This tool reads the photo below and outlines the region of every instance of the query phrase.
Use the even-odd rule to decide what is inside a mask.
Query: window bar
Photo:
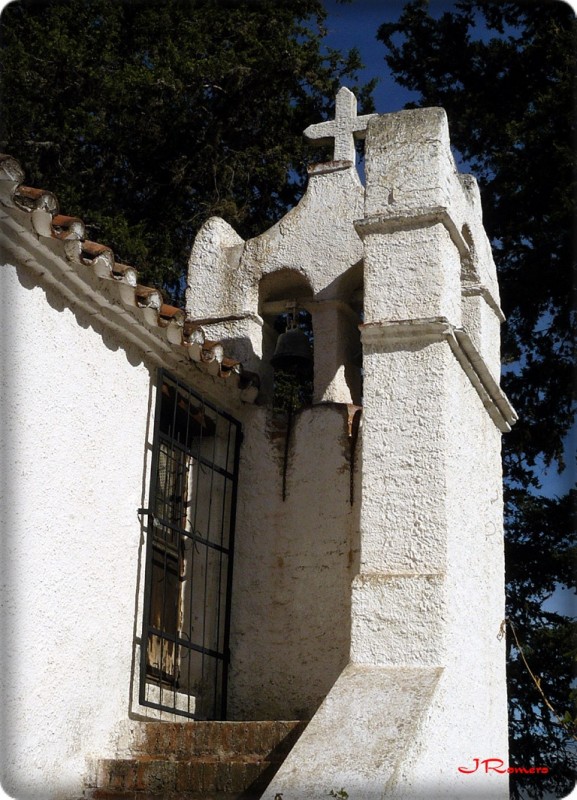
[[[165,448],[165,459],[164,472],[159,474],[158,478],[161,485],[156,497],[159,507],[157,511],[161,519],[161,537],[159,532],[158,538],[164,545],[160,559],[162,567],[162,599],[158,627],[161,632],[159,638],[159,658],[158,671],[159,701],[162,706],[164,689],[163,683],[164,661],[164,644],[165,640],[162,634],[165,630],[166,608],[166,563],[167,529],[162,523],[167,517],[172,522],[168,499],[169,481],[168,477],[172,468],[171,457],[171,447],[166,443]]]
[[[180,529],[171,537],[171,544],[175,546],[176,551],[173,563],[176,574],[174,578],[176,586],[169,594],[170,614],[176,634],[180,637],[179,613],[180,605],[180,577],[181,545],[182,535]],[[182,511],[184,486],[183,481],[183,471],[185,467],[184,453],[178,448],[178,443],[173,450],[175,456],[174,463],[175,472],[174,491],[174,515],[178,522],[179,528],[182,526]],[[175,641],[173,645],[172,666],[172,685],[171,689],[173,709],[177,707],[177,691],[179,687],[179,646]],[[176,393],[175,405],[178,406],[178,393]]]
[[[202,619],[199,632],[199,640],[201,647],[201,657],[200,674],[201,684],[205,686],[205,674],[206,670],[205,659],[206,639],[207,581],[208,559],[208,546],[203,544],[205,556],[205,571],[203,595],[204,600],[202,610]],[[210,508],[211,496],[209,490],[208,495],[208,516],[204,521],[203,537],[209,542]],[[201,477],[210,467],[207,465],[199,464],[199,484],[204,482]],[[203,717],[207,717],[207,710],[204,706],[202,710]],[[206,419],[206,412],[203,405],[203,415]],[[202,487],[203,497],[206,490]]]
[[[194,536],[198,535],[197,527],[201,478],[201,460],[203,432],[203,408],[201,405],[201,421],[199,425],[199,430],[196,448],[197,450],[195,483],[196,483],[194,490],[195,494],[194,513],[191,523],[191,531]],[[197,557],[197,551],[198,543],[193,538],[191,550],[191,581],[189,597],[190,638],[192,643],[194,597],[196,592],[195,567],[198,561]],[[189,659],[189,672],[192,668],[192,650]],[[198,710],[195,705],[195,711],[198,716]]]
[[[211,541],[211,531],[213,502],[214,480],[214,468],[210,470],[210,482],[208,512],[206,524],[206,536],[207,540]],[[209,556],[210,550],[208,546],[205,546],[205,560],[204,593],[205,601],[208,596],[209,588]],[[210,630],[207,634],[207,604],[206,601],[203,605],[203,649],[207,649],[207,635],[210,637]],[[212,465],[214,467],[216,459],[217,427],[215,423],[215,430],[212,443]],[[204,685],[205,671],[205,660],[203,651],[202,666],[202,677]],[[217,709],[213,707],[211,716],[215,718]],[[216,591],[221,591],[219,586]],[[218,650],[218,642],[216,648]]]
[[[184,604],[187,581],[187,571],[190,567],[190,557],[194,548],[193,538],[188,537],[188,543],[190,544],[189,555],[185,552],[186,540],[183,534],[183,563],[182,567],[183,579],[183,584],[180,590],[183,594],[182,601],[182,625],[188,627],[181,631],[183,638],[187,638],[191,644],[192,634],[192,589],[189,582],[189,615],[186,619]],[[193,469],[193,461],[191,455],[186,455],[187,468],[185,474],[185,481],[187,502],[183,509],[182,527],[187,533],[189,503],[188,499]],[[187,700],[187,712],[191,715],[191,695],[190,688],[192,651],[189,646],[186,653],[187,665],[187,678],[186,682]],[[187,396],[186,418],[185,445],[188,450],[191,437],[190,433],[191,407],[191,395],[188,391]]]
[[[208,556],[209,550],[208,546],[204,545],[204,586],[203,591],[205,600],[202,611],[202,619],[200,631],[200,639],[202,648],[201,667],[201,677],[202,685],[205,686],[205,680],[206,666],[204,653],[207,645],[206,638],[206,623],[207,603],[206,603],[208,583]],[[208,513],[204,522],[205,528],[203,532],[208,542],[210,535],[210,524],[211,492],[209,489],[208,498]]]
[[[169,649],[168,641],[166,636],[168,625],[167,602],[169,573],[168,564],[169,560],[168,547],[172,546],[177,535],[173,528],[169,528],[163,523],[167,522],[174,523],[174,501],[178,491],[178,464],[172,436],[176,429],[176,414],[177,394],[175,390],[173,397],[171,412],[172,421],[168,429],[169,440],[164,444],[165,450],[165,467],[163,475],[159,475],[159,479],[162,483],[160,495],[161,518],[162,522],[160,542],[162,543],[162,595],[161,612],[159,628],[161,632],[159,638],[160,642],[159,681],[159,703],[163,705],[164,696],[169,690],[165,683],[170,683],[170,678],[168,674],[169,660],[167,656]],[[175,706],[174,685],[174,678],[175,662],[172,666],[172,679],[173,707]],[[170,397],[170,389],[167,381],[163,381],[162,390],[166,386],[168,390],[167,396]],[[173,642],[173,657],[174,659],[176,646]]]
[[[184,440],[180,443],[180,429],[176,438],[181,445],[177,467],[178,483],[176,488],[178,529],[177,534],[177,562],[176,589],[174,597],[175,632],[179,640],[183,638],[182,624],[184,620],[182,605],[184,599],[182,595],[184,590],[183,573],[186,569],[186,558],[185,554],[186,542],[186,505],[188,498],[188,471],[190,457],[186,454],[189,438],[188,434],[190,423],[190,393],[186,394],[186,423],[184,431]],[[177,708],[177,691],[180,687],[182,653],[183,647],[175,641],[174,646],[174,663],[173,706]],[[176,417],[179,404],[182,400],[178,381],[175,381],[175,417],[173,433],[176,433]],[[187,694],[187,710],[190,711],[190,696]],[[187,658],[190,662],[190,649]]]
[[[198,643],[194,630],[194,599],[197,593],[195,573],[198,561],[198,554],[200,546],[196,540],[198,533],[197,527],[198,523],[198,512],[200,504],[200,470],[202,450],[203,422],[203,407],[201,403],[198,407],[199,420],[195,446],[196,454],[191,456],[191,464],[194,499],[194,513],[190,518],[190,575],[189,596],[188,635],[191,645]],[[196,666],[193,662],[193,656],[197,660],[196,651],[190,648],[188,662],[188,674],[189,696],[195,697],[195,715],[197,719],[200,714],[200,697],[196,697],[198,693],[196,686],[194,695],[191,689],[192,676],[196,675]],[[189,403],[192,398],[189,393]]]
[[[217,649],[223,652],[223,657],[226,658],[224,651],[224,640],[221,645],[222,591],[223,550],[219,553],[218,601],[217,606],[217,626],[216,635]],[[228,479],[222,475],[223,486],[222,497],[222,504],[220,516],[220,541],[221,547],[225,547],[224,537],[226,510],[226,501],[228,489]],[[218,689],[219,685],[218,674],[218,663],[215,677],[214,704],[215,710],[218,706]],[[230,442],[231,423],[228,421],[226,453],[225,465],[228,465]],[[222,709],[222,696],[220,706]],[[227,568],[228,566],[228,554],[227,556]]]
[[[232,490],[229,514],[228,562],[225,608],[224,645],[222,688],[221,715],[222,719],[226,719],[227,711],[229,664],[230,660],[228,650],[230,638],[230,632],[234,551],[234,546],[236,519],[236,510],[238,487],[238,474],[240,458],[240,450],[242,439],[240,422],[234,421],[235,430],[234,441],[234,458],[233,473],[235,477],[232,481]]]
[[[140,660],[141,676],[139,697],[141,705],[146,702],[146,689],[147,657],[149,637],[149,624],[152,599],[153,567],[154,507],[157,490],[156,486],[160,456],[160,447],[153,446],[151,457],[146,538],[147,543],[142,628],[140,647]],[[160,371],[157,376],[157,389],[155,403],[155,410],[153,438],[153,443],[159,443],[163,375]]]
[[[170,456],[170,466],[165,475],[165,490],[164,495],[167,514],[170,522],[180,525],[181,521],[179,514],[179,493],[181,489],[179,482],[179,473],[181,466],[181,460],[178,449],[177,417],[179,397],[178,384],[174,381],[173,386],[172,423],[169,432],[171,439],[169,450]],[[165,689],[163,680],[164,666],[164,647],[169,652],[170,648],[164,636],[161,640],[161,672],[160,695],[161,702],[164,691],[172,693],[172,707],[176,708],[177,672],[177,644],[173,641],[172,648],[172,664],[167,656],[166,675],[169,687]],[[176,592],[168,592],[168,565],[169,555],[165,546],[164,557],[163,609],[163,623],[162,630],[166,633],[168,625],[167,612],[167,594],[171,594],[168,601],[171,606],[168,610],[170,615],[170,623],[174,619],[176,626],[174,633],[178,634],[178,587]],[[171,547],[176,544],[176,577],[178,585],[178,569],[180,534],[178,530],[170,530],[170,535],[165,527],[164,532],[165,543],[168,539]],[[172,676],[167,675],[169,666],[172,670]],[[169,496],[166,491],[166,484],[168,484]]]

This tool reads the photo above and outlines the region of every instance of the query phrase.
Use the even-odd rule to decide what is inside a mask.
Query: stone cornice
[[[447,207],[443,206],[434,206],[422,208],[405,208],[394,205],[389,211],[379,213],[354,222],[355,228],[361,239],[370,234],[390,233],[397,230],[404,230],[429,226],[440,223],[445,226],[460,254],[462,259],[470,259],[470,252],[468,246],[454,222]]]
[[[389,234],[397,231],[410,230],[441,224],[445,227],[460,256],[463,276],[474,274],[470,249],[454,221],[447,206],[434,206],[423,208],[405,208],[393,205],[390,210],[355,221],[354,226],[361,239],[373,234]],[[487,287],[477,283],[473,284],[469,281],[464,284],[463,293],[481,295],[488,304],[495,312],[502,322],[505,318],[499,304]]]
[[[364,346],[375,346],[396,343],[400,346],[414,342],[435,342],[446,341],[482,401],[484,406],[498,428],[503,432],[508,432],[518,418],[508,399],[489,370],[482,356],[475,347],[466,331],[453,325],[444,317],[367,323],[360,326],[362,342]]]
[[[320,162],[311,164],[307,166],[307,175],[310,177],[348,170],[355,167],[354,162],[349,160],[336,160],[338,161]]]
[[[362,344],[370,346],[394,342],[409,342],[415,340],[421,341],[425,339],[435,341],[441,340],[452,327],[448,320],[443,317],[371,322],[364,323],[359,326]]]

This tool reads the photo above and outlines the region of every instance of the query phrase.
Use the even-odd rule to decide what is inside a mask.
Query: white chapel
[[[501,309],[495,268],[474,178],[459,173],[451,153],[447,116],[440,107],[358,116],[355,96],[344,86],[337,93],[335,119],[310,125],[304,133],[311,143],[333,147],[333,160],[309,166],[307,190],[298,205],[262,235],[245,242],[223,219],[212,217],[200,228],[190,254],[184,309],[168,305],[158,289],[139,284],[137,267],[119,263],[109,247],[87,240],[83,219],[66,216],[51,191],[27,186],[22,165],[12,156],[0,156],[2,320],[3,674],[3,787],[16,797],[50,800],[250,800],[325,800],[328,796],[364,800],[507,800],[507,774],[459,769],[481,758],[507,759],[506,647],[498,634],[504,615],[503,513],[500,441],[517,417],[499,386]],[[364,186],[357,171],[355,142],[365,139]]]

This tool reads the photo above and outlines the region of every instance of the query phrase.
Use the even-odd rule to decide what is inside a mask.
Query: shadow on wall
[[[15,270],[19,282],[22,287],[30,291],[40,288],[44,291],[47,303],[54,310],[60,313],[68,312],[73,313],[79,327],[86,330],[90,328],[101,337],[102,341],[111,352],[123,351],[130,366],[136,366],[145,362],[144,356],[137,346],[122,342],[106,325],[101,322],[97,316],[87,313],[66,299],[62,294],[45,283],[42,278],[24,266],[17,265]],[[3,335],[9,335],[9,331],[4,331]]]

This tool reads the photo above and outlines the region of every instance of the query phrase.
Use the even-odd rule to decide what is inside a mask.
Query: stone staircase
[[[102,760],[98,764],[95,784],[85,789],[85,797],[91,800],[189,800],[258,800],[306,726],[306,722],[291,721],[204,722],[186,723],[144,722],[142,740],[132,748],[131,758]]]

